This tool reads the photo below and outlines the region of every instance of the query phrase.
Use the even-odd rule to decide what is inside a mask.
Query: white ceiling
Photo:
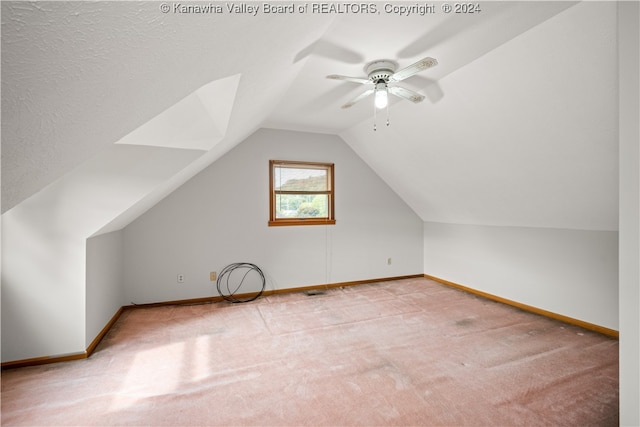
[[[104,153],[117,141],[133,143],[163,134],[166,147],[205,150],[188,165],[157,185],[139,206],[140,212],[194,175],[261,126],[338,134],[426,221],[607,230],[617,230],[617,108],[616,9],[615,2],[481,2],[482,13],[470,15],[443,14],[436,3],[436,14],[424,16],[399,16],[383,11],[384,3],[376,3],[381,14],[324,14],[192,15],[159,12],[159,2],[50,2],[44,3],[2,2],[2,211],[6,211]],[[357,84],[325,79],[328,74],[363,76],[366,63],[378,59],[393,59],[401,68],[429,55],[438,59],[439,65],[404,81],[404,85],[428,96],[424,103],[393,102],[388,129],[379,118],[378,131],[373,132],[373,106],[370,98],[345,111],[339,107],[364,89]],[[205,121],[207,116],[193,98],[199,89],[232,78],[235,98],[226,123],[199,123],[194,131],[188,122],[190,104]],[[222,129],[212,145],[201,142],[211,129]],[[196,144],[166,141],[167,128],[177,141],[201,141]],[[215,93],[202,98],[204,104],[213,102]],[[126,218],[136,217],[130,208]]]
[[[436,104],[425,102],[417,107],[404,102],[392,111],[391,127],[372,134],[370,120],[342,132],[343,138],[403,197],[424,220],[460,223],[607,230],[617,230],[618,186],[616,10],[614,3],[582,3],[562,12],[438,81],[444,96]]]
[[[432,102],[436,102],[444,95],[438,83],[441,79],[575,3],[553,2],[548,3],[508,2],[490,2],[482,3],[482,13],[466,15],[453,15],[440,12],[426,17],[418,15],[402,16],[393,14],[367,15],[345,15],[334,21],[330,29],[324,35],[295,56],[296,60],[307,59],[304,67],[293,82],[287,94],[270,115],[266,124],[276,128],[287,128],[332,133],[338,133],[373,115],[372,102],[361,102],[347,111],[341,111],[339,107],[365,90],[362,85],[325,79],[325,75],[336,74],[366,78],[365,65],[377,59],[388,59],[397,63],[399,69],[412,64],[427,56],[435,57],[439,62],[438,66],[403,81],[402,86],[423,92]],[[382,9],[385,3],[379,3]]]

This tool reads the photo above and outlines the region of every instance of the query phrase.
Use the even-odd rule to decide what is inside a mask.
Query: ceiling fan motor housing
[[[365,71],[372,82],[376,83],[380,81],[388,82],[389,78],[394,74],[396,68],[396,64],[392,61],[386,60],[378,60],[380,61],[375,61],[369,64],[365,67]]]

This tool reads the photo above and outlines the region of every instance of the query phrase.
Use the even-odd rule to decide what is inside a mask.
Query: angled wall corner
[[[7,361],[82,352],[85,348],[85,314],[91,312],[85,306],[86,264],[86,239],[134,205],[166,180],[202,155],[204,151],[151,147],[114,145],[2,215],[2,360]]]
[[[82,353],[99,330],[94,329],[107,323],[112,310],[101,307],[100,298],[87,298],[87,288],[94,295],[101,295],[110,287],[123,285],[114,281],[96,280],[91,268],[103,268],[101,259],[106,252],[112,260],[122,256],[119,250],[117,234],[88,242],[88,238],[121,229],[169,192],[171,180],[224,138],[234,103],[240,74],[205,85],[121,140],[101,152],[2,215],[2,362],[40,357]],[[121,265],[115,260],[108,265]]]
[[[203,86],[160,114],[119,140],[117,144],[139,145],[208,151],[216,145],[225,135],[233,107],[240,78],[240,73],[226,78],[213,81]]]

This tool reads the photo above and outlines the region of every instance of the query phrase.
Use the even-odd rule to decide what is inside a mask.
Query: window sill
[[[328,219],[314,219],[310,218],[308,219],[302,219],[280,220],[270,220],[268,223],[269,226],[294,226],[317,225],[334,225],[336,222],[336,220]]]

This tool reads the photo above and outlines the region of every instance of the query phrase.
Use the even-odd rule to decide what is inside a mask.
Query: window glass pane
[[[333,175],[334,163],[303,162],[282,160],[270,160],[270,203],[269,226],[274,226],[335,224],[334,210]]]
[[[328,191],[327,174],[327,169],[283,167],[279,166],[275,168],[275,179],[274,186],[276,190],[291,191]]]
[[[276,194],[276,218],[328,218],[328,195],[324,194],[294,195],[286,194]]]

